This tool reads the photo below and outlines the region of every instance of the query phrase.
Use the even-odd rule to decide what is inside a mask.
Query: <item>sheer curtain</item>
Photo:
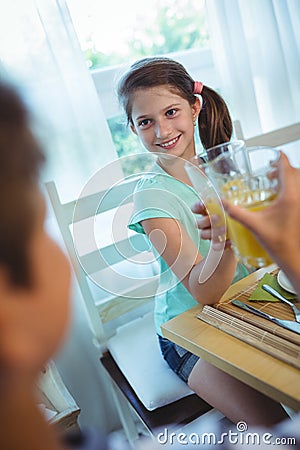
[[[90,175],[110,161],[116,158],[114,147],[102,109],[92,81],[82,56],[64,0],[13,0],[2,5],[0,17],[0,76],[15,82],[20,89],[34,115],[33,124],[47,152],[48,162],[44,176],[44,180],[55,179],[63,200],[68,200],[71,194],[74,199]],[[74,286],[74,295],[73,320],[70,332],[63,348],[56,360],[64,380],[82,410],[79,422],[83,425],[94,426],[108,432],[119,424],[103,374],[103,370],[99,362],[99,351],[93,344],[83,304],[76,286]],[[48,220],[52,232],[56,233],[54,221]]]
[[[206,0],[207,13],[209,22],[211,43],[215,65],[220,81],[220,88],[233,112],[234,118],[240,120],[245,136],[249,137],[300,121],[300,0]]]
[[[45,178],[55,179],[63,196],[66,197],[79,191],[81,186],[94,171],[117,157],[109,130],[93,83],[83,58],[65,1],[61,0],[13,0],[1,8],[0,23],[0,48],[1,72],[15,81],[21,88],[35,114],[35,124],[48,154],[48,163]]]

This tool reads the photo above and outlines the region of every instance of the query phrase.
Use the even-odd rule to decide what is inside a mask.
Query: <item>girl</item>
[[[244,420],[249,424],[273,424],[287,417],[282,407],[263,395],[182,348],[162,337],[160,325],[196,304],[213,304],[217,302],[233,280],[237,265],[230,243],[226,242],[222,253],[213,245],[208,254],[209,244],[200,237],[191,208],[198,198],[184,169],[184,163],[195,155],[194,127],[198,121],[200,139],[205,149],[230,140],[232,133],[232,122],[225,102],[216,92],[199,82],[195,82],[181,64],[168,58],[156,57],[141,60],[132,65],[128,72],[123,75],[118,86],[118,98],[126,113],[129,125],[147,150],[158,155],[152,172],[141,180],[136,189],[134,211],[128,227],[148,236],[160,262],[161,280],[155,303],[155,323],[162,354],[172,369],[201,397],[234,422]],[[210,234],[210,222],[207,215],[200,220],[201,237],[206,239]],[[199,277],[211,267],[215,267],[210,276],[199,282]],[[243,270],[242,276],[248,272]]]

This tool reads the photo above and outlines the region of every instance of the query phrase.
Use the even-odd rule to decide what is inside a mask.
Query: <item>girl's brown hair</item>
[[[128,123],[132,123],[132,96],[135,91],[140,89],[164,85],[167,85],[192,105],[195,103],[196,99],[194,92],[194,80],[188,73],[182,64],[167,57],[153,57],[140,60],[134,63],[119,81],[117,91],[119,101],[125,112],[127,117]],[[204,85],[201,94],[203,101],[202,107],[198,119],[199,131],[200,139],[204,148],[206,149],[230,140],[232,135],[233,126],[227,106],[224,100],[217,92]]]

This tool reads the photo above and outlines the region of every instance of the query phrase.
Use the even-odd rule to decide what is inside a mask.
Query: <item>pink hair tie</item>
[[[196,94],[201,94],[203,87],[203,83],[198,81],[195,81],[194,84],[194,88],[193,93]]]

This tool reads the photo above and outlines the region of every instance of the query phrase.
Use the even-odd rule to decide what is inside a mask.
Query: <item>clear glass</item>
[[[207,176],[209,165],[205,160],[205,156],[201,155],[197,155],[185,163],[185,170],[189,177],[193,186],[206,209],[209,216],[218,216],[218,220],[213,220],[212,231],[212,240],[223,245],[228,237],[226,233],[226,221],[224,209],[218,192],[212,180]]]
[[[245,149],[245,142],[242,140],[232,140],[234,141],[225,142],[205,150],[205,152],[203,156],[206,162],[212,161],[216,158],[222,154],[227,152],[234,153],[235,153],[240,150]]]
[[[227,199],[235,204],[253,211],[259,211],[269,206],[277,195],[278,183],[277,173],[271,163],[277,161],[280,155],[277,149],[269,147],[248,147],[242,146],[238,150],[225,152],[220,155],[209,163],[209,175],[214,181],[216,187],[222,197]],[[239,260],[248,267],[256,269],[270,264],[272,260],[264,249],[257,241],[251,232],[237,221],[227,217],[228,233],[236,254]]]
[[[276,196],[278,188],[278,183],[277,172],[272,165],[272,162],[276,162],[279,158],[280,154],[279,150],[269,147],[248,147],[238,145],[233,147],[235,151],[226,151],[222,153],[214,159],[206,163],[206,171],[213,182],[221,197],[229,200],[235,204],[253,211],[259,211],[269,206]],[[239,223],[231,218],[227,217],[227,222],[228,232],[235,252],[239,260],[248,267],[254,269],[268,265],[272,262],[269,256],[257,241],[251,232]],[[210,153],[213,149],[208,150]]]

